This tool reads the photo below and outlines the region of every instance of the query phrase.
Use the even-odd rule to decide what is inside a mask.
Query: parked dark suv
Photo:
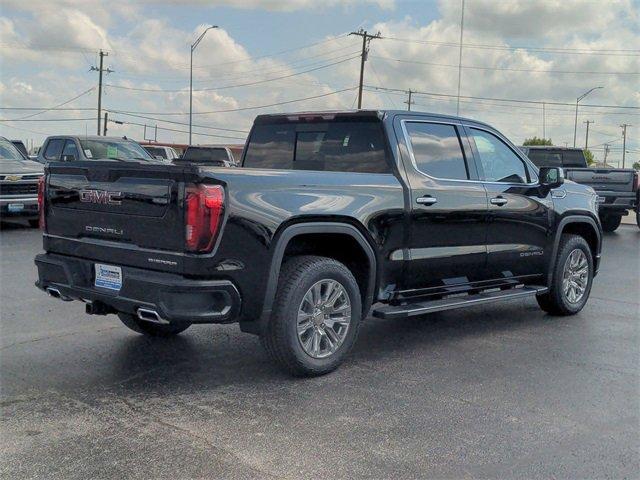
[[[254,120],[240,168],[209,168],[190,165],[153,165],[142,161],[49,163],[44,194],[44,254],[35,257],[39,273],[38,286],[56,298],[82,300],[89,314],[116,314],[133,331],[152,336],[175,335],[195,323],[239,322],[241,330],[259,335],[269,355],[294,375],[320,375],[338,367],[354,344],[362,321],[370,314],[388,320],[518,298],[536,298],[541,308],[554,315],[576,315],[585,305],[600,262],[601,232],[594,189],[564,179],[562,167],[536,168],[516,146],[488,124],[462,118],[403,111],[351,111],[263,115]]]

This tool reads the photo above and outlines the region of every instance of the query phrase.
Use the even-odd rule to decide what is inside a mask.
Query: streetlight
[[[597,89],[601,89],[605,87],[599,86],[597,87],[592,88],[577,98],[576,103],[575,116],[574,133],[573,146],[575,149],[576,145],[577,127],[578,105],[579,101],[580,101],[593,91]]]
[[[216,26],[208,26],[196,40],[191,46],[190,57],[190,76],[189,109],[189,146],[192,142],[192,95],[193,87],[192,89],[193,77],[193,53],[195,49],[202,40],[207,32],[211,29],[219,28]]]

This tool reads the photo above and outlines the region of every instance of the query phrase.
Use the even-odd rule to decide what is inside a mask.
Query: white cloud
[[[395,5],[395,0],[144,0],[144,3],[163,4],[173,4],[183,6],[208,6],[212,7],[223,6],[244,9],[258,9],[274,11],[293,11],[307,9],[326,9],[336,7],[353,8],[359,5],[372,4],[384,9],[392,9]]]
[[[97,73],[87,71],[96,58],[76,48],[108,48],[107,65],[116,71],[104,77],[107,84],[130,88],[165,89],[177,91],[160,93],[105,87],[104,105],[108,108],[146,112],[188,112],[189,46],[205,26],[184,30],[171,19],[158,18],[140,2],[133,7],[120,0],[107,4],[95,0],[79,1],[73,0],[20,2],[7,0],[11,12],[0,18],[1,43],[27,46],[22,49],[2,48],[0,95],[3,106],[55,105],[97,84]],[[465,48],[463,58],[463,68],[462,95],[497,98],[534,99],[569,102],[593,86],[604,85],[587,99],[592,103],[638,105],[638,75],[557,74],[553,70],[571,71],[640,72],[639,56],[562,54],[508,47],[513,44],[588,50],[638,48],[637,13],[628,1],[597,2],[570,0],[559,2],[542,0],[516,1],[466,0],[465,44],[494,45],[498,48]],[[238,88],[206,90],[201,89],[244,83],[291,74],[359,52],[359,38],[345,37],[282,56],[253,58],[240,39],[232,37],[223,29],[209,31],[194,55],[194,124],[247,129],[256,114],[273,111],[352,108],[356,95],[355,91],[269,108],[204,115],[200,113],[269,104],[324,94],[358,84],[358,59],[282,80]],[[368,29],[387,36],[413,41],[373,40],[364,82],[371,85],[456,95],[460,2],[441,1],[441,17],[423,25],[411,18],[381,22]],[[461,113],[492,123],[518,143],[528,136],[542,135],[542,107],[463,99]],[[202,3],[195,0],[186,5],[206,4],[289,11],[306,8],[356,7],[366,0],[317,2],[309,0],[275,0],[270,2],[223,0]],[[579,143],[583,141],[582,120],[597,120],[589,137],[593,145],[618,138],[620,122],[635,123],[628,117],[598,115],[599,110],[580,108]],[[558,143],[573,141],[573,108],[547,106],[546,133]],[[406,108],[404,94],[366,91],[365,108]],[[416,96],[414,109],[455,114],[455,98]],[[13,125],[42,133],[84,131],[85,123],[53,124],[44,123]],[[183,130],[188,127],[114,114],[113,118]],[[143,127],[110,125],[111,132],[141,138]],[[95,107],[95,91],[72,104],[83,107]],[[185,141],[184,133],[160,131],[160,139]],[[91,116],[95,113],[51,113],[39,118]],[[185,123],[188,117],[184,114],[162,118]],[[395,2],[371,0],[382,8],[394,7]],[[197,142],[212,143],[216,138],[196,136]],[[217,131],[194,127],[195,131],[213,134]],[[95,128],[95,122],[87,122],[89,132]],[[18,73],[27,70],[34,73],[26,77]]]

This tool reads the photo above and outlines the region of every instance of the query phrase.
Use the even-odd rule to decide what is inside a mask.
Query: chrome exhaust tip
[[[155,310],[144,308],[137,308],[137,315],[140,320],[161,324],[169,324],[169,322],[161,317]]]
[[[64,295],[56,288],[52,287],[47,287],[45,290],[51,297],[62,300],[67,302],[72,300],[71,298]]]

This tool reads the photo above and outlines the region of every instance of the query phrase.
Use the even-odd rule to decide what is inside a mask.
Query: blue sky
[[[186,141],[189,45],[207,24],[218,24],[221,30],[209,32],[196,51],[194,63],[194,123],[200,125],[195,138],[196,143],[240,142],[256,113],[353,107],[359,68],[359,38],[341,36],[359,27],[382,32],[385,39],[373,41],[365,72],[365,84],[393,90],[366,90],[365,108],[404,108],[408,88],[438,95],[415,95],[416,109],[455,114],[455,98],[439,96],[456,94],[460,11],[460,0],[209,0],[146,0],[141,2],[89,0],[5,0],[0,15],[0,95],[3,107],[0,124],[0,134],[40,143],[47,134],[95,131],[96,74],[88,71],[101,47],[110,53],[105,64],[116,71],[106,76],[104,104],[113,119],[130,123],[109,125],[110,133],[141,139],[145,124],[159,126],[159,141]],[[570,103],[590,87],[603,85],[582,102],[588,104],[639,106],[640,60],[639,1],[545,0],[466,0],[463,70],[461,92],[462,96]],[[543,133],[542,105],[462,98],[460,113],[492,123],[516,142]],[[603,157],[605,141],[611,143],[609,161],[618,162],[621,156],[621,123],[639,124],[640,110],[587,107],[579,109],[579,145],[584,141],[584,120],[594,120],[589,137],[597,157]],[[544,132],[558,144],[573,143],[573,106],[552,104],[545,109]],[[84,92],[88,92],[62,107],[80,110],[23,111],[6,109],[10,107],[44,108],[58,105]],[[636,127],[628,129],[628,158],[639,160]],[[149,120],[118,112],[152,113]],[[231,136],[216,128],[238,129]],[[290,101],[277,107],[251,108]],[[24,121],[14,121],[36,112]]]

